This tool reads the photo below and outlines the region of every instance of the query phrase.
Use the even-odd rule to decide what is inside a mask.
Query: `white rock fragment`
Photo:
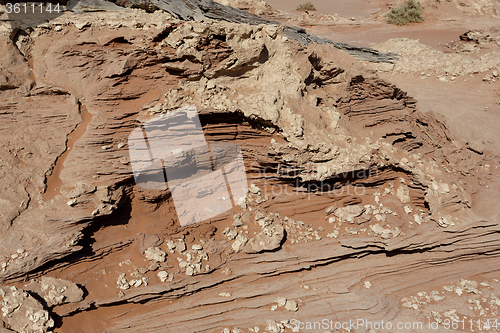
[[[235,239],[238,234],[237,230],[233,229],[230,229],[228,226],[222,233],[229,239],[227,240],[231,240]]]
[[[176,244],[171,240],[167,240],[166,243],[168,250],[170,253],[174,253],[174,251],[176,248]]]
[[[164,262],[167,254],[163,251],[157,247],[149,247],[144,253],[147,259],[150,260],[158,262]]]
[[[126,278],[126,274],[124,273],[120,275],[117,280],[117,284],[119,289],[126,290],[130,288],[130,286]]]
[[[452,220],[448,217],[439,217],[438,221],[438,225],[442,227],[442,228],[446,228],[450,226],[451,224],[451,226],[455,225]]]
[[[161,272],[157,272],[159,273],[157,274],[160,279],[161,282],[165,282],[168,278],[168,272],[164,271],[159,271]]]
[[[409,189],[407,185],[401,184],[400,185],[397,190],[396,195],[400,201],[404,204],[409,203],[411,199],[409,193]]]
[[[72,199],[67,202],[67,205],[71,207],[75,205],[76,205],[77,201],[77,199],[75,198]]]
[[[350,224],[354,222],[353,218],[360,216],[365,210],[366,209],[362,206],[358,205],[351,205],[340,208],[338,208],[334,211],[334,215],[338,218],[343,220],[347,220]]]
[[[51,328],[54,327],[54,322],[51,318],[48,311],[45,310],[42,304],[28,293],[22,290],[18,290],[14,287],[0,287],[2,299],[3,299],[1,303],[2,307],[3,322],[0,331],[4,332],[3,325],[4,324],[14,331],[7,330],[9,332],[40,333],[51,332]]]
[[[437,323],[442,323],[442,317],[439,312],[435,311],[431,311],[431,316],[434,320],[435,321],[439,322]]]
[[[241,197],[238,201],[238,205],[242,210],[246,210],[247,206],[246,204],[246,200],[245,197]]]
[[[285,309],[289,311],[293,311],[294,312],[298,310],[298,306],[296,301],[292,300],[287,300],[285,305]]]
[[[282,297],[278,297],[277,301],[275,302],[277,303],[279,307],[284,307],[286,305],[287,299]]]
[[[272,333],[280,333],[284,331],[284,325],[280,323],[277,323],[273,320],[267,320],[266,331],[268,331]]]
[[[249,191],[254,194],[257,194],[261,191],[259,187],[258,188],[255,184],[251,184],[249,188]]]
[[[188,267],[187,265],[186,271],[186,275],[190,276],[194,275],[194,273],[195,271],[193,266],[189,265]]]
[[[364,287],[367,289],[371,288],[372,285],[371,284],[369,281],[365,281],[364,283]]]
[[[231,297],[231,293],[227,292],[222,292],[218,294],[220,295],[218,296],[225,297]]]
[[[82,289],[76,284],[70,281],[66,280],[49,277],[42,277],[40,285],[41,290],[40,295],[46,302],[49,307],[69,303],[74,303],[82,301],[84,293]]]
[[[150,279],[147,277],[142,277],[142,284],[143,282],[144,286],[148,286],[149,282]]]
[[[193,246],[192,244],[192,249],[195,250],[202,250],[203,248],[203,246],[198,244],[194,244]]]
[[[241,251],[247,243],[248,241],[248,237],[244,235],[240,234],[236,237],[236,238],[232,245],[232,247],[233,251],[237,253]]]
[[[176,250],[179,254],[185,251],[186,249],[186,245],[183,239],[178,239],[178,241],[176,245]]]
[[[392,237],[390,236],[396,237],[396,234],[399,235],[399,233],[390,229],[387,229],[382,227],[378,224],[374,224],[376,225],[371,225],[370,228],[374,233],[380,236],[382,237],[380,238],[387,239]]]

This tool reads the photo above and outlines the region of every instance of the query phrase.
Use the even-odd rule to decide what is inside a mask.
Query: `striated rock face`
[[[84,323],[91,332],[185,332],[292,331],[291,314],[302,321],[321,317],[344,321],[355,318],[400,320],[451,317],[451,309],[426,307],[426,312],[414,313],[426,297],[443,296],[431,292],[434,284],[446,285],[466,268],[479,276],[498,264],[498,208],[482,209],[488,202],[477,193],[482,184],[497,184],[499,159],[487,144],[461,146],[440,115],[420,112],[415,98],[380,78],[365,64],[329,44],[299,43],[285,27],[268,24],[246,24],[208,20],[184,21],[159,11],[152,13],[131,10],[122,12],[68,13],[41,27],[3,37],[7,55],[1,55],[0,109],[4,118],[0,131],[2,174],[0,241],[0,281],[20,289],[3,287],[3,322],[16,331],[47,332],[54,324],[46,307],[63,319],[56,332],[73,332]],[[170,190],[143,189],[135,184],[127,144],[129,133],[154,117],[188,105],[196,105],[207,143],[231,142],[242,148],[250,192],[231,209],[206,222],[181,228]],[[465,281],[455,287],[472,291],[481,288]],[[42,281],[21,286],[25,278],[36,278]],[[39,294],[40,301],[27,292]]]

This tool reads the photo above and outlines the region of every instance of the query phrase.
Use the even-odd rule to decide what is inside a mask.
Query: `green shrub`
[[[302,3],[301,3],[297,5],[296,10],[301,11],[311,10],[312,11],[316,11],[316,9],[312,2],[311,1],[307,1]]]
[[[390,12],[386,15],[386,19],[387,23],[391,24],[400,25],[406,25],[410,23],[420,23],[424,21],[423,10],[421,3],[417,1],[413,0],[408,0],[402,7],[398,7],[392,8]]]

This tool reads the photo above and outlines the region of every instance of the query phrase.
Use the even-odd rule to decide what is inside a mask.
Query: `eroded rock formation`
[[[293,328],[291,317],[301,320],[322,317],[340,321],[356,318],[398,320],[440,318],[440,312],[410,312],[444,295],[419,290],[432,283],[446,285],[446,281],[474,265],[473,274],[485,274],[498,262],[498,208],[482,209],[486,202],[477,191],[486,179],[492,185],[498,181],[498,157],[486,146],[462,146],[438,114],[419,112],[417,101],[399,88],[379,78],[371,68],[327,43],[299,43],[284,26],[204,20],[185,21],[159,11],[152,13],[133,11],[69,14],[31,30],[1,37],[7,51],[1,57],[1,108],[4,119],[0,137],[3,185],[0,253],[2,290],[5,326],[16,331],[43,332],[52,328],[51,313],[63,318],[56,332],[72,332],[86,323],[88,331],[131,332],[212,332],[232,330],[282,332]],[[170,191],[141,189],[134,181],[126,142],[130,132],[146,120],[193,103],[197,107],[207,142],[233,142],[242,148],[250,187],[248,195],[233,209],[209,221],[185,227],[179,225]],[[445,290],[477,290],[477,284],[461,281]],[[35,313],[18,319],[19,310],[28,305]],[[24,283],[32,278],[40,282]]]

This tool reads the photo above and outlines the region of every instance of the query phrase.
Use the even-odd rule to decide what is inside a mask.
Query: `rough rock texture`
[[[399,72],[397,73],[411,74],[431,71],[438,75],[449,75],[454,77],[485,72],[493,69],[500,70],[500,53],[497,51],[493,51],[480,56],[479,58],[473,58],[468,55],[460,54],[451,54],[436,50],[417,41],[405,38],[398,39],[391,39],[374,47],[382,52],[393,52],[400,55],[400,60],[394,66],[388,65],[384,67],[385,70]]]
[[[84,293],[83,290],[74,283],[70,281],[45,276],[41,278],[41,282],[33,281],[23,289],[36,294],[43,299],[48,307],[50,307],[70,303],[82,302]]]
[[[28,333],[44,333],[49,331],[54,326],[54,322],[51,318],[48,311],[44,310],[43,306],[38,301],[25,291],[18,290],[14,287],[0,287],[0,295],[3,299],[1,302],[3,319],[9,328],[17,332]]]
[[[290,314],[300,320],[323,318],[342,321],[363,317],[369,320],[427,320],[427,316],[446,317],[444,310],[434,308],[435,293],[431,294],[435,285],[470,291],[483,288],[457,278],[468,269],[493,287],[500,246],[497,218],[500,210],[487,200],[498,197],[499,158],[489,145],[462,145],[448,127],[445,119],[434,113],[421,113],[416,100],[357,60],[329,44],[302,44],[291,38],[284,27],[270,24],[255,25],[206,20],[183,21],[161,12],[148,13],[133,11],[120,13],[66,14],[50,23],[27,32],[27,38],[3,36],[9,55],[1,58],[20,67],[19,71],[3,74],[13,86],[0,90],[3,121],[0,134],[3,180],[0,255],[0,282],[21,284],[25,278],[51,276],[72,281],[86,288],[76,303],[57,305],[52,311],[62,317],[58,332],[75,332],[85,324],[89,332],[220,332],[224,330],[291,331]],[[135,185],[127,149],[127,137],[139,124],[176,108],[195,104],[208,142],[231,142],[241,146],[251,192],[231,210],[204,223],[180,227],[169,190],[145,190]],[[17,293],[2,320],[19,332],[16,322],[48,328],[52,324],[48,311],[25,291],[2,288],[8,297]],[[12,310],[20,302],[32,302],[33,317]],[[453,311],[446,309],[447,316],[471,315],[464,306]],[[61,302],[58,294],[48,298],[52,305]],[[478,191],[486,183],[492,187],[484,194]],[[420,304],[428,295],[429,305]]]

